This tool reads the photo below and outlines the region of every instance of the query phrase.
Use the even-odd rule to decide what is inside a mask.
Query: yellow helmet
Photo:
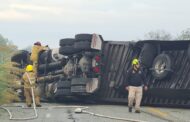
[[[28,72],[34,71],[33,70],[33,66],[31,65],[27,65],[26,70]]]
[[[139,64],[139,60],[135,58],[134,60],[133,58],[132,65],[136,65]]]

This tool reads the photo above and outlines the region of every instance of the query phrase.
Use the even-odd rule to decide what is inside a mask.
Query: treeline
[[[13,83],[14,77],[14,76],[10,74],[11,63],[10,58],[11,60],[11,56],[17,49],[17,47],[11,43],[8,39],[4,38],[1,34],[0,36],[0,104],[7,103],[18,100],[18,98],[16,92],[10,87],[14,85]]]
[[[170,33],[166,31],[162,30],[151,31],[146,34],[145,35],[143,40],[147,40],[145,39],[150,40],[190,40],[190,28],[188,28],[184,30],[179,33],[180,34],[173,35]]]

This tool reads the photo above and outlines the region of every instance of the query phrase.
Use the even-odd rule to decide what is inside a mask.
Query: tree
[[[183,30],[179,36],[176,38],[179,40],[190,40],[190,28],[186,28],[188,29]]]
[[[10,84],[12,85],[13,83],[13,77],[10,73],[11,63],[10,58],[11,60],[11,56],[17,49],[17,47],[11,43],[8,39],[4,38],[1,34],[0,36],[0,104],[3,103],[5,103],[15,100],[15,98],[17,99],[15,95],[15,94],[12,89],[9,88]]]
[[[15,46],[12,42],[5,38],[0,34],[0,63],[1,63],[5,62],[10,61],[10,58],[13,53],[17,50],[17,46]]]
[[[145,35],[145,40],[171,40],[172,38],[171,34],[163,30],[158,30],[156,31],[151,31],[146,34]]]

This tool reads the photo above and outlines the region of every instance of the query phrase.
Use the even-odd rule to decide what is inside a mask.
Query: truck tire
[[[43,64],[52,62],[52,50],[48,50],[40,52],[39,56],[39,60],[40,64]]]
[[[70,89],[71,87],[71,81],[67,80],[59,80],[57,84],[57,88],[60,89]]]
[[[71,55],[75,53],[81,52],[81,50],[79,49],[77,49],[72,46],[63,46],[65,47],[60,47],[59,49],[59,53],[63,55]]]
[[[55,94],[55,99],[60,97],[63,96],[70,96],[71,94],[71,89],[57,89],[56,93]]]
[[[59,43],[60,46],[72,46],[76,40],[72,38],[63,38],[65,39],[61,39]]]
[[[75,35],[76,42],[77,41],[91,41],[92,39],[92,34],[79,34]]]
[[[89,78],[73,78],[71,81],[71,86],[83,85],[87,85],[86,84]]]
[[[86,56],[91,58],[95,56],[95,53],[93,52],[89,52],[85,51],[84,54]]]
[[[26,65],[29,61],[29,52],[24,50],[20,50],[13,54],[12,58],[11,56],[11,61],[14,62],[21,64],[23,60],[23,63],[26,63]]]
[[[157,56],[154,60],[152,68],[153,69],[152,71],[152,75],[157,79],[163,79],[169,77],[171,75],[172,67],[173,62],[172,61],[170,56],[166,54],[161,54]]]
[[[22,64],[16,62],[12,62],[12,67],[21,68],[22,68]]]
[[[79,41],[74,43],[74,48],[78,49],[79,50],[90,50],[91,48],[91,43],[87,41]]]
[[[46,69],[48,70],[57,69],[61,69],[63,66],[63,62],[61,61],[57,61],[59,62],[54,62],[46,64],[40,64],[38,67],[39,71],[42,71]]]
[[[157,53],[157,49],[155,45],[151,44],[145,43],[142,48],[139,58],[141,62],[141,65],[147,68],[150,68],[152,65],[154,59]]]
[[[81,85],[79,86],[71,86],[71,93],[86,93],[86,86]]]

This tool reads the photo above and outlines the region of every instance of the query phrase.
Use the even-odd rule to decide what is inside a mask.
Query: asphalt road
[[[184,122],[190,122],[190,110],[186,109],[156,108],[146,107],[142,107],[142,112],[139,114],[132,112],[134,113],[129,113],[128,111],[128,107],[123,105],[92,105],[94,104],[87,105],[83,104],[80,106],[88,106],[88,109],[84,110],[87,111],[92,112],[96,114],[107,115],[105,116],[124,118],[129,119],[133,119],[141,121],[154,122],[165,122],[169,121]],[[38,115],[39,115],[37,119],[22,121],[23,122],[126,122],[123,120],[118,120],[106,118],[99,117],[85,113],[75,113],[75,111],[73,111],[77,108],[70,108],[70,106],[76,106],[76,104],[62,104],[46,103],[42,103],[43,108],[38,108]],[[13,115],[13,117],[27,117],[35,115],[32,109],[23,109],[20,107],[9,107],[11,106],[24,105],[26,105],[23,103],[17,103],[13,104],[8,104],[11,105],[5,108],[9,108]],[[12,122],[16,120],[9,120],[9,116],[7,112],[2,109],[0,109],[0,122]],[[81,104],[77,104],[78,107]],[[58,108],[51,107],[54,106]],[[60,106],[64,106],[65,107],[60,107]],[[18,122],[22,122],[20,121],[15,121]]]

